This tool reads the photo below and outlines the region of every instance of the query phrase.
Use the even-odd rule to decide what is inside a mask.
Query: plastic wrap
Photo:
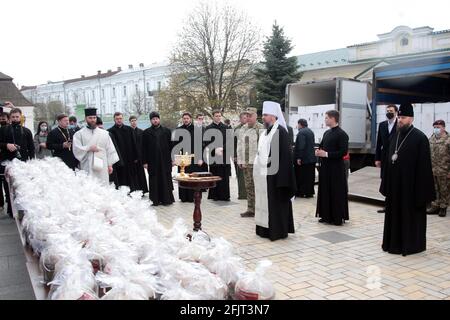
[[[237,300],[271,300],[275,298],[275,290],[271,282],[267,280],[264,276],[267,270],[273,264],[268,260],[263,260],[265,261],[260,261],[255,269],[255,272],[247,272],[242,274],[236,284],[234,298]]]

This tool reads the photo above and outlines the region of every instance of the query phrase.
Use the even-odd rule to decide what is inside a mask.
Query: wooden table
[[[194,190],[194,202],[195,206],[193,214],[193,219],[194,223],[193,226],[193,230],[196,231],[201,230],[201,222],[202,218],[201,207],[202,192],[206,189],[215,188],[217,184],[217,182],[222,180],[222,178],[218,176],[198,177],[183,177],[179,176],[173,179],[177,181],[180,188]]]

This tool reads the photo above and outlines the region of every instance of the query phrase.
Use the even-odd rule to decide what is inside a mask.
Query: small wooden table
[[[222,180],[222,178],[218,176],[198,177],[183,177],[179,176],[173,179],[177,181],[180,188],[194,190],[194,202],[195,206],[193,214],[194,227],[193,230],[197,231],[201,230],[201,223],[202,217],[201,208],[202,190],[213,188],[216,188],[217,182]]]

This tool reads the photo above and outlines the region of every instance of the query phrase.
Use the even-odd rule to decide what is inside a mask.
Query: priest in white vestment
[[[263,119],[266,130],[260,136],[258,144],[258,152],[254,162],[253,171],[253,176],[255,188],[255,211],[256,233],[261,237],[268,238],[272,241],[288,237],[288,233],[295,233],[294,227],[292,206],[291,199],[295,194],[296,190],[296,185],[289,134],[279,103],[267,101],[263,105]]]
[[[85,109],[85,117],[87,126],[76,132],[73,138],[73,151],[74,155],[80,162],[80,166],[82,170],[86,171],[89,175],[97,178],[105,184],[109,184],[109,176],[113,170],[112,165],[119,161],[119,157],[117,153],[108,131],[98,128],[96,124],[97,118],[95,108]]]

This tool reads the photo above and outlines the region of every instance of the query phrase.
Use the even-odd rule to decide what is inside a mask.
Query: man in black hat
[[[172,177],[171,174],[173,163],[171,155],[172,146],[171,135],[171,130],[160,125],[160,114],[154,111],[150,113],[151,128],[144,130],[142,137],[142,162],[145,168],[147,169],[149,177],[149,197],[154,206],[163,205],[169,205],[174,202]]]
[[[431,161],[429,141],[424,134],[413,126],[414,116],[413,106],[409,103],[404,103],[399,108],[398,117],[397,132],[390,143],[388,157],[388,163],[383,177],[384,181],[381,192],[386,198],[385,204],[386,208],[382,249],[390,253],[406,255],[426,251],[426,208],[428,203],[435,199],[435,192]]]
[[[80,168],[89,173],[89,175],[99,179],[102,183],[107,184],[109,183],[109,175],[113,173],[113,165],[120,160],[108,131],[101,129],[97,126],[97,116],[95,108],[87,108],[85,112],[86,127],[83,128],[75,133],[73,137],[73,152],[75,156],[80,162]]]

